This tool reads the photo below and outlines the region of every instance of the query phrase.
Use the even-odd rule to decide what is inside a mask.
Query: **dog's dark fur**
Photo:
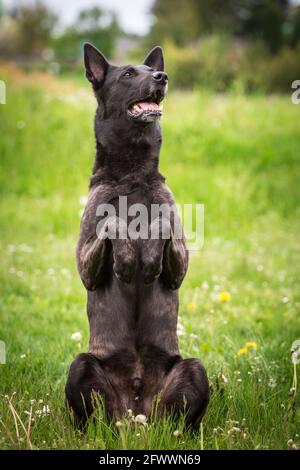
[[[159,153],[162,139],[159,121],[156,115],[144,115],[137,120],[128,114],[129,105],[150,96],[159,103],[165,95],[167,83],[161,48],[157,47],[150,52],[142,65],[134,67],[128,66],[117,67],[109,64],[102,54],[91,45],[85,44],[85,64],[87,78],[92,84],[98,104],[95,120],[96,154],[88,201],[82,218],[77,253],[78,270],[88,294],[88,315],[90,326],[89,352],[78,355],[71,365],[66,386],[67,401],[78,421],[82,423],[93,413],[93,392],[97,392],[103,397],[109,417],[115,419],[126,414],[128,409],[149,416],[153,398],[160,393],[158,408],[159,416],[166,411],[179,415],[186,408],[186,423],[198,426],[206,409],[209,398],[209,387],[205,369],[198,359],[182,359],[179,354],[177,335],[178,291],[186,273],[188,264],[188,254],[184,239],[175,239],[172,235],[166,240],[101,239],[96,236],[96,226],[100,219],[96,215],[96,207],[102,203],[111,203],[118,207],[118,198],[122,195],[128,195],[128,207],[138,202],[150,207],[152,203],[173,205],[174,201],[171,193],[158,169]],[[126,232],[127,227],[119,224],[119,232]],[[108,232],[112,220],[108,219],[107,226]],[[149,222],[159,224],[159,218]]]

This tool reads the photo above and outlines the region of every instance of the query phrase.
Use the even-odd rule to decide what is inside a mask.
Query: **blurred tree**
[[[279,50],[283,43],[284,37],[284,24],[288,15],[289,5],[289,0],[237,0],[235,3],[233,0],[233,7],[236,2],[236,6],[233,12],[235,15],[235,23],[233,32],[242,36],[260,40],[266,45],[270,52],[275,53]]]
[[[149,42],[154,43],[158,43],[170,38],[176,44],[181,46],[187,44],[200,34],[199,24],[199,17],[195,8],[195,0],[156,0],[151,11],[155,19],[155,21],[149,35]]]
[[[30,53],[39,52],[48,45],[52,35],[52,33],[57,21],[57,16],[50,11],[41,1],[37,0],[35,2],[27,5],[23,4],[17,9],[16,23],[19,39],[19,52]]]
[[[39,1],[26,5],[23,3],[19,5],[15,4],[8,8],[4,8],[2,3],[2,8],[0,12],[0,55],[7,57],[23,54],[39,54],[48,44],[51,39],[53,31],[57,21],[57,17],[43,4]]]
[[[98,7],[94,7],[80,11],[74,24],[66,29],[63,34],[54,40],[54,47],[58,58],[66,58],[75,59],[80,55],[82,43],[86,41],[91,42],[101,49],[104,54],[110,57],[112,56],[114,47],[116,40],[121,33],[122,32],[115,15],[110,12],[104,11]]]
[[[285,32],[287,37],[287,41],[290,46],[295,47],[299,44],[300,40],[300,6],[295,6],[291,11],[287,21],[285,25]]]
[[[81,30],[86,31],[91,30],[95,30],[99,29],[100,26],[101,28],[101,22],[103,15],[103,14],[102,10],[98,7],[92,7],[92,8],[85,10],[83,10],[79,13],[77,21],[77,28],[79,32]]]
[[[291,6],[289,0],[229,0],[225,1],[215,0],[163,0],[155,0],[152,10],[155,20],[150,33],[150,39],[152,43],[171,39],[178,45],[182,46],[187,44],[203,35],[219,32],[248,39],[260,39],[271,52],[277,52],[284,40],[284,25],[287,19]]]

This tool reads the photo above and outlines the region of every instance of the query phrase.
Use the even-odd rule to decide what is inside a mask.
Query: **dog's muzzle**
[[[127,113],[129,118],[136,120],[150,122],[160,118],[162,115],[163,110],[163,106],[161,102],[164,98],[167,91],[167,82],[163,79],[163,84],[161,87],[161,77],[159,80],[160,85],[158,89],[155,85],[154,90],[146,97],[133,102],[129,105]],[[154,72],[160,74],[167,75],[160,72]]]

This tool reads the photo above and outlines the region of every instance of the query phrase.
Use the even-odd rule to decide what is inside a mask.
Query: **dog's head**
[[[134,122],[151,122],[160,118],[162,114],[162,101],[167,91],[168,79],[167,75],[164,71],[163,51],[159,46],[152,49],[145,59],[142,65],[135,66],[129,65],[121,66],[117,66],[110,64],[100,51],[90,44],[84,44],[84,56],[86,76],[92,84],[98,103],[101,105],[104,118],[122,118]]]

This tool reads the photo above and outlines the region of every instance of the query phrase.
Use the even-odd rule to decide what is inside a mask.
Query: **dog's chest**
[[[151,218],[152,198],[152,194],[143,189],[144,188],[139,188],[126,195],[120,195],[118,199],[115,202],[116,212],[119,217],[126,220],[127,224],[129,224],[133,221],[138,220],[142,223],[148,223]]]
[[[128,204],[129,207],[134,204],[138,203],[147,205],[149,201],[150,203],[151,196],[147,190],[141,187],[140,187],[127,194]]]

